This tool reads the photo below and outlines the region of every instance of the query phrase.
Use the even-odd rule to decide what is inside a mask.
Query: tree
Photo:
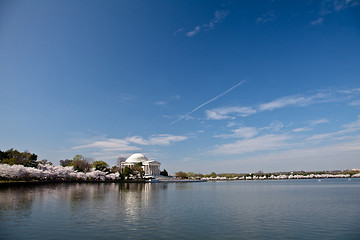
[[[135,164],[132,168],[133,173],[141,175],[140,176],[141,179],[145,173],[142,166],[144,165],[140,162],[140,163]]]
[[[204,177],[204,175],[200,173],[194,173],[192,177],[197,178],[195,179],[200,179],[200,178]]]
[[[46,159],[42,159],[44,160],[38,161],[39,165],[40,164],[46,165],[45,164],[53,165],[54,164]]]
[[[73,162],[73,160],[69,159],[64,159],[66,160],[61,160],[59,161],[61,166],[65,167],[68,166],[72,166]]]
[[[26,150],[24,152],[20,152],[12,148],[4,152],[1,151],[0,156],[0,162],[4,164],[7,164],[11,165],[15,164],[22,165],[28,167],[36,167],[38,163],[36,161],[38,156],[37,155]]]
[[[186,173],[181,171],[175,173],[175,177],[180,178],[187,179],[188,177]]]
[[[111,171],[109,170],[109,166],[106,162],[102,161],[95,161],[92,163],[92,167],[96,169],[95,170],[103,171],[107,172]]]
[[[122,173],[118,171],[120,171],[120,168],[117,166],[113,166],[110,170],[111,173],[115,173],[117,172]]]
[[[215,172],[211,172],[213,173],[210,173],[210,177],[215,178],[217,177],[217,174]]]
[[[125,177],[129,177],[132,173],[133,175],[133,172],[131,168],[127,167],[126,166],[123,170],[122,175]]]
[[[127,158],[120,156],[117,158],[117,166],[120,166],[123,161],[124,163],[127,159]]]
[[[160,175],[164,176],[168,176],[168,173],[165,168],[164,170],[160,172]]]
[[[193,172],[187,172],[188,179],[189,178],[195,178],[195,173]]]
[[[4,159],[8,158],[8,154],[7,153],[0,150],[0,162]]]
[[[72,163],[74,170],[81,172],[85,172],[85,173],[90,171],[91,167],[91,160],[90,158],[86,158],[81,155],[76,155],[73,159],[73,163]]]

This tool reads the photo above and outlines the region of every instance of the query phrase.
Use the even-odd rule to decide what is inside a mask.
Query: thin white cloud
[[[105,140],[95,141],[92,143],[84,145],[76,146],[71,149],[77,149],[94,148],[101,149],[105,152],[112,151],[136,151],[141,149],[140,147],[134,146],[129,145],[129,142],[125,140],[121,139],[110,138]]]
[[[310,125],[313,126],[326,123],[329,123],[329,120],[324,118],[323,119],[319,119],[310,121]]]
[[[354,88],[352,89],[340,89],[342,90],[334,89],[320,90],[310,95],[302,94],[282,97],[277,99],[254,106],[236,106],[222,107],[211,109],[206,110],[205,112],[207,119],[211,120],[215,120],[234,119],[237,117],[245,117],[257,113],[264,111],[270,111],[282,108],[289,107],[304,107],[313,104],[325,103],[334,102],[349,102],[349,104],[355,106],[360,103],[360,102],[356,101],[351,102],[354,98],[358,98],[360,94],[360,88]]]
[[[313,128],[308,127],[305,127],[301,128],[297,128],[292,130],[292,132],[298,133],[299,132],[304,132],[313,130]]]
[[[286,107],[292,105],[301,106],[305,106],[313,102],[314,100],[319,99],[326,97],[326,95],[320,94],[315,94],[317,95],[309,96],[292,96],[280,98],[270,102],[261,104],[259,106],[259,110],[262,111],[269,111],[280,108]]]
[[[173,34],[175,36],[179,33],[185,30],[184,28],[179,28],[181,29],[177,29]]]
[[[348,133],[352,133],[360,131],[360,115],[359,115],[357,120],[351,123],[343,125],[341,130],[334,132],[321,134],[317,134],[310,137],[306,140],[313,141],[318,141],[329,140],[333,140],[334,137],[340,136]]]
[[[156,101],[158,102],[154,102],[154,104],[162,106],[167,104],[167,102],[163,101]]]
[[[344,131],[349,132],[359,131],[360,129],[360,115],[358,115],[358,119],[355,121],[351,123],[343,125]]]
[[[252,138],[258,134],[258,130],[256,128],[252,127],[246,127],[245,126],[232,130],[232,134],[218,135],[217,135],[213,137],[230,138],[244,138],[249,139],[247,138]]]
[[[202,31],[208,31],[214,29],[216,24],[220,22],[225,18],[226,18],[229,13],[229,11],[216,10],[214,14],[214,18],[207,24],[206,24],[195,26],[193,30],[188,32],[186,32],[186,34],[188,37],[192,37]]]
[[[283,149],[288,148],[286,147],[290,146],[289,140],[292,138],[289,136],[284,134],[280,135],[269,134],[267,135],[259,136],[254,138],[236,141],[232,143],[225,144],[215,147],[216,148],[209,153],[216,155],[227,155],[242,154],[251,152],[264,151]]]
[[[224,92],[211,99],[204,103],[198,106],[191,111],[184,115],[180,117],[171,123],[171,125],[181,120],[190,116],[190,114],[191,114],[203,107],[212,102],[223,96],[236,88],[246,82],[243,80]]]
[[[348,104],[351,106],[360,106],[360,100],[355,100],[357,101],[353,101]]]
[[[125,103],[133,101],[138,97],[136,96],[131,94],[125,93],[121,93],[116,96],[116,100],[121,103]]]
[[[338,90],[339,93],[344,94],[350,95],[353,94],[359,94],[360,92],[360,88],[353,88],[349,89],[342,89]]]
[[[201,28],[200,26],[196,26],[194,29],[194,30],[191,31],[186,33],[187,36],[190,37],[194,36],[195,35],[200,32]]]
[[[278,121],[273,121],[270,125],[265,127],[261,128],[261,130],[267,130],[272,132],[276,132],[280,130],[280,129],[284,127],[284,124],[282,122]]]
[[[181,96],[179,95],[173,95],[169,98],[172,100],[180,100],[181,98]]]
[[[357,0],[334,0],[333,2],[333,6],[335,11],[339,12],[348,8],[353,7],[359,5],[359,1]]]
[[[318,18],[312,21],[311,25],[315,26],[318,25],[322,25],[325,16],[331,14],[338,12],[340,12],[349,8],[358,6],[360,2],[359,0],[323,0],[321,6],[321,8],[318,14]]]
[[[155,135],[149,138],[149,141],[150,145],[170,145],[171,143],[183,141],[189,138],[185,136],[179,136],[168,134],[158,134],[160,135]]]
[[[193,159],[189,157],[185,157],[181,159],[180,162],[188,162],[192,160],[193,160]]]
[[[259,162],[263,163],[268,162],[270,167],[271,163],[282,164],[293,167],[298,165],[291,161],[302,161],[307,162],[308,166],[316,166],[311,164],[311,161],[317,161],[325,165],[329,161],[335,162],[340,161],[356,162],[356,157],[360,156],[360,135],[358,135],[360,131],[360,114],[355,121],[343,125],[339,131],[322,134],[318,134],[311,136],[307,134],[296,134],[312,130],[312,128],[320,124],[325,124],[329,122],[327,118],[322,118],[308,121],[309,126],[301,128],[296,128],[280,134],[265,133],[266,128],[261,128],[241,127],[232,131],[232,134],[214,136],[226,138],[235,137],[238,132],[238,137],[243,139],[220,145],[215,146],[211,150],[203,154],[215,156],[221,155],[225,156],[238,155],[242,155],[239,160],[229,161],[233,166],[238,162],[247,162],[247,164],[252,165],[252,161],[256,162],[253,166],[259,166]],[[221,161],[222,166],[226,166],[226,161]],[[348,156],[351,158],[344,160]],[[247,157],[251,154],[253,157]],[[266,151],[266,155],[262,152]],[[276,170],[279,171],[278,167]]]
[[[207,118],[213,120],[232,119],[234,119],[236,115],[237,116],[245,117],[256,113],[256,110],[253,109],[249,107],[220,107],[222,108],[217,108],[205,111]]]
[[[103,153],[120,152],[130,152],[139,151],[143,148],[135,145],[152,146],[165,146],[188,139],[187,136],[174,135],[168,134],[159,134],[157,135],[153,135],[146,139],[140,136],[133,136],[122,139],[111,138],[102,140],[95,141],[89,144],[81,145],[73,147],[72,149],[96,149],[100,151],[97,151]]]
[[[322,119],[318,119],[309,121],[309,126],[293,129],[292,132],[299,133],[297,132],[301,132],[312,131],[314,128],[313,127],[320,124],[329,123],[329,120],[328,120],[324,118]]]
[[[229,127],[232,127],[236,125],[236,123],[234,122],[230,122],[226,125]]]
[[[167,100],[157,101],[153,103],[160,106],[164,106],[175,100],[179,100],[181,99],[180,95],[173,95],[171,96],[166,98],[166,99]]]
[[[319,13],[320,16],[324,16],[335,12],[339,12],[352,7],[358,6],[360,1],[358,0],[323,0],[322,3],[321,9]]]
[[[241,127],[239,128],[234,130],[233,133],[234,131],[234,136],[242,138],[251,138],[257,135],[258,132],[256,128],[252,127]]]
[[[148,140],[146,140],[143,138],[139,136],[130,136],[132,137],[128,137],[124,140],[130,143],[142,145],[148,145],[150,144]]]
[[[257,17],[256,23],[258,24],[262,24],[275,20],[276,18],[275,14],[273,10],[271,10],[265,13],[265,14],[258,18]]]
[[[324,20],[324,18],[322,17],[320,17],[311,22],[311,25],[322,25],[322,24]]]
[[[360,136],[356,136],[348,140],[323,146],[314,146],[312,145],[295,149],[287,149],[249,157],[243,156],[230,160],[208,162],[204,168],[206,167],[208,171],[212,169],[218,169],[218,171],[228,172],[235,168],[233,166],[238,166],[240,172],[248,172],[262,170],[266,172],[277,171],[310,170],[323,170],[324,168],[329,169],[340,169],[357,167],[359,163],[360,149]],[[262,169],[258,169],[260,165]]]
[[[169,145],[172,143],[186,140],[189,137],[183,136],[174,135],[168,134],[157,134],[159,135],[154,135],[150,136],[147,140],[139,136],[126,137],[128,138],[124,139],[130,143],[132,143],[142,145],[161,145],[166,146],[164,145]]]

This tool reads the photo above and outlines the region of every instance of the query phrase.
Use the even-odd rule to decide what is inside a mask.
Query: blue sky
[[[288,1],[147,1],[143,0],[115,1],[0,1],[0,150],[12,148],[38,153],[40,159],[47,159],[56,164],[61,160],[78,154],[115,164],[117,157],[139,152],[162,163],[162,167],[173,173],[180,170],[198,172],[240,172],[360,168],[360,0]]]

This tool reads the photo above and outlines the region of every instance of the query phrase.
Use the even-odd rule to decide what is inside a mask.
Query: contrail
[[[191,111],[184,115],[173,121],[170,125],[172,125],[188,116],[199,109],[212,102],[223,96],[229,92],[246,82],[243,80],[224,92],[215,97],[208,101],[200,105]]]

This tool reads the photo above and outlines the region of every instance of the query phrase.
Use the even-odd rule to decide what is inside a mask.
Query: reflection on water
[[[16,187],[12,188],[8,188],[1,191],[1,188],[0,191],[0,216],[3,217],[19,218],[23,216],[28,216],[32,213],[31,212],[32,203],[34,199],[34,194],[31,194],[35,187],[30,187],[27,191],[23,191]]]
[[[285,238],[298,239],[311,238],[334,239],[356,239],[360,231],[358,224],[360,217],[360,179],[351,182],[344,180],[325,180],[320,182],[308,180],[284,181],[232,182],[136,184],[132,183],[119,184],[115,183],[96,183],[50,184],[0,188],[0,235],[2,239],[117,239],[121,238],[132,239],[239,239],[274,239]]]

